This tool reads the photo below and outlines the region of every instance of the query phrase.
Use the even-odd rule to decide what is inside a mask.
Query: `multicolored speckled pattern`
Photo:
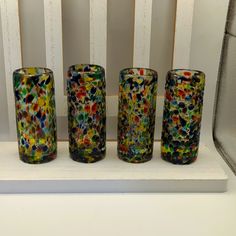
[[[195,161],[197,157],[200,135],[201,113],[202,114],[203,97],[205,81],[205,74],[202,72],[194,70],[177,69],[168,72],[167,76],[165,89],[166,89],[164,108],[162,137],[161,150],[161,154],[163,159],[176,164],[189,164]]]
[[[19,153],[21,159],[25,162],[34,164],[48,162],[55,159],[57,147],[56,128],[55,100],[54,97],[54,85],[53,74],[51,70],[43,68],[22,68],[13,72],[13,81],[15,97],[16,113],[16,120],[18,141]]]
[[[69,79],[67,80],[68,102],[68,120],[69,142],[69,149],[71,158],[76,161],[87,163],[92,163],[101,160],[105,155],[106,129],[106,125],[105,84],[105,72],[103,68],[97,65],[91,65],[83,64],[81,65],[74,65],[69,68],[68,75]]]
[[[118,155],[120,159],[132,163],[140,163],[148,161],[152,158],[154,137],[155,115],[156,106],[157,84],[157,72],[150,69],[138,68],[133,68],[129,69],[125,69],[120,72],[119,97],[118,131]]]

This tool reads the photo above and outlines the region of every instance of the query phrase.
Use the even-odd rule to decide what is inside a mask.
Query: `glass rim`
[[[120,75],[124,75],[124,76],[126,75],[131,77],[135,76],[146,77],[150,77],[156,75],[156,77],[158,76],[158,72],[157,71],[150,68],[142,67],[129,67],[125,68],[120,71]],[[141,70],[142,68],[143,70],[151,72],[151,74],[150,75],[146,75],[132,74],[126,73],[130,70]]]
[[[15,74],[21,75],[25,77],[29,77],[27,78],[38,76],[46,75],[51,74],[53,75],[53,71],[50,69],[46,67],[21,67],[23,68],[19,68],[13,71],[13,75],[17,75]],[[27,72],[26,74],[26,71],[31,70],[33,69],[38,70],[39,70],[43,71],[40,73],[38,72],[33,74],[32,72],[32,74]]]
[[[193,72],[198,73],[202,75],[204,75],[205,78],[205,73],[202,71],[194,69],[182,68],[177,69],[179,68],[177,68],[175,69],[170,70],[166,73],[170,74],[169,73],[177,76],[181,76],[175,72],[180,71],[184,71],[188,72],[193,73]]]
[[[174,70],[169,70],[167,73],[167,80],[170,79],[172,79],[176,81],[180,80],[182,78],[184,78],[184,80],[181,80],[183,82],[184,81],[184,83],[191,83],[194,79],[195,78],[199,78],[199,81],[196,81],[195,79],[195,83],[198,84],[204,83],[205,85],[206,78],[205,80],[206,76],[205,73],[199,70],[191,69],[172,69]],[[192,73],[190,74],[186,75],[178,73],[177,74],[178,70],[180,72]]]
[[[81,64],[74,64],[70,66],[69,65],[68,72],[73,72],[77,74],[92,74],[97,75],[105,73],[105,69],[100,65],[96,64],[83,63]],[[74,67],[79,66],[86,67],[86,66],[98,68],[100,70],[94,71],[79,71]],[[69,80],[72,76],[68,76]]]

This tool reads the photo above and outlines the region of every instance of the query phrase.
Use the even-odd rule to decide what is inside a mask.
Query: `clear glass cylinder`
[[[119,103],[118,126],[118,155],[120,159],[132,163],[140,163],[148,161],[152,158],[154,137],[155,120],[157,85],[157,78],[158,80],[157,72],[153,70],[144,68],[129,68],[123,70],[120,72],[119,89]]]
[[[24,68],[18,69],[13,72],[13,83],[15,98],[16,116],[16,120],[18,143],[20,159],[27,163],[35,164],[48,162],[56,158],[57,146],[56,125],[55,98],[53,72],[49,69],[45,68],[31,67],[33,68]]]
[[[162,137],[161,148],[161,155],[163,159],[176,164],[189,164],[195,161],[197,157],[200,137],[200,131],[202,112],[204,88],[205,84],[205,74],[201,71],[185,69],[176,69],[168,72],[167,75],[165,89],[165,97],[163,117]]]
[[[70,67],[68,71],[67,89],[68,95],[68,121],[69,143],[69,149],[71,158],[77,162],[92,163],[100,160],[105,157],[106,145],[106,109],[105,98],[106,94],[105,87],[105,72],[102,66],[86,64],[78,64]]]

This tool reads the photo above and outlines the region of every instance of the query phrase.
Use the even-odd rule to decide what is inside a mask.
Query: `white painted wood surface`
[[[107,5],[107,0],[90,0],[90,63],[95,64],[97,64],[103,66],[106,71],[107,57]]]
[[[66,97],[64,93],[63,70],[63,59],[62,36],[62,17],[61,0],[44,0],[44,13],[45,31],[46,53],[46,61],[47,67],[53,71],[54,75],[55,88],[56,106],[57,116],[63,116],[67,114],[67,102]]]
[[[105,159],[93,164],[87,164],[75,162],[69,158],[68,147],[68,142],[62,142],[58,143],[58,158],[44,165],[32,165],[24,163],[19,160],[17,145],[14,141],[5,143],[0,143],[0,193],[44,193],[57,192],[61,193],[70,192],[222,192],[226,191],[227,177],[217,162],[215,156],[216,154],[203,144],[200,145],[200,150],[198,160],[190,165],[183,166],[170,164],[160,158],[160,143],[156,142],[154,146],[153,160],[140,165],[128,163],[118,159],[117,154],[117,142],[107,142],[107,151]]]
[[[174,45],[173,62],[173,68],[189,68],[190,64],[191,41],[193,28],[192,27],[194,8],[194,0],[177,0],[176,14],[175,35]]]
[[[134,41],[133,62],[133,66],[136,67],[149,67],[150,54],[151,34],[151,30],[152,8],[152,0],[135,0],[135,10]]]

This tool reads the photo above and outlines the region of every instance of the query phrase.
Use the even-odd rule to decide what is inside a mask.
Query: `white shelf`
[[[200,145],[200,150],[198,158],[196,162],[186,166],[174,165],[160,159],[160,143],[155,141],[153,160],[142,164],[132,164],[119,160],[116,154],[116,142],[107,142],[107,151],[106,158],[99,162],[91,164],[78,163],[69,158],[67,142],[58,142],[58,157],[53,161],[45,164],[37,165],[26,164],[19,160],[17,146],[16,142],[0,142],[0,193],[51,193],[96,192],[194,192],[222,192],[226,191],[227,183],[227,176],[216,160],[215,155],[208,147],[203,144]]]

